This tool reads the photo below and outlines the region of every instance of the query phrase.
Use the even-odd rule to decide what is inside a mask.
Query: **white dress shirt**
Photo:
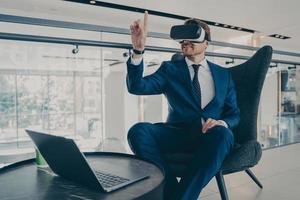
[[[214,98],[215,94],[215,90],[213,78],[209,67],[206,59],[204,59],[199,63],[195,63],[187,58],[186,56],[185,59],[186,62],[190,73],[191,81],[193,80],[195,73],[195,72],[192,66],[194,64],[198,64],[202,65],[199,68],[198,74],[198,78],[200,86],[201,92],[201,107],[202,109]]]

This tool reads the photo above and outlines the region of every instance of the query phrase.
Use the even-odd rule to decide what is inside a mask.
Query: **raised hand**
[[[148,30],[147,31],[148,16],[148,12],[146,11],[145,10],[143,22],[139,19],[133,22],[130,27],[132,44],[134,49],[141,51],[144,50],[147,36]]]

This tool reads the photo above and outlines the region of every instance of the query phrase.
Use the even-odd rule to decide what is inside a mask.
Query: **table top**
[[[164,174],[157,166],[128,154],[101,152],[96,152],[92,153],[85,153],[87,160],[94,170],[107,170],[108,163],[113,164],[115,169],[109,169],[110,172],[125,177],[131,173],[150,176],[149,178],[120,189],[110,193],[105,193],[91,190],[78,184],[65,179],[56,175],[48,168],[38,168],[35,163],[35,159],[30,159],[5,167],[0,170],[0,200],[22,199],[41,200],[60,199],[89,200],[93,199],[98,200],[127,200],[131,199],[156,200],[162,199]]]

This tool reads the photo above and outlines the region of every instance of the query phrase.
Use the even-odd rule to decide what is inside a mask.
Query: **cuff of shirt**
[[[140,65],[143,59],[143,56],[137,58],[133,58],[133,56],[131,56],[131,64],[136,66]]]
[[[221,120],[217,120],[222,123],[222,125],[226,127],[227,129],[228,127],[228,125],[225,121]]]

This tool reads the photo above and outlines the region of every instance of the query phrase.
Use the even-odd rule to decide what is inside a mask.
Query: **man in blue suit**
[[[147,24],[148,12],[144,13],[144,21],[138,20],[133,23],[130,28],[133,48],[133,53],[127,62],[127,84],[128,90],[131,94],[140,95],[147,95],[164,94],[168,101],[169,107],[169,114],[166,122],[162,123],[137,123],[128,131],[128,142],[133,152],[138,156],[152,161],[165,170],[166,177],[165,181],[164,200],[171,200],[179,199],[186,200],[196,200],[202,190],[215,175],[220,168],[223,161],[233,147],[234,139],[231,129],[237,126],[239,119],[239,110],[237,106],[235,88],[229,70],[206,60],[205,55],[205,51],[210,40],[210,30],[207,24],[197,19],[190,19],[185,21],[185,25],[196,25],[205,30],[205,37],[202,42],[198,42],[186,40],[180,42],[182,52],[184,57],[176,61],[164,61],[156,72],[148,76],[143,77],[143,54],[145,46],[147,34]],[[173,173],[165,159],[164,155],[170,153],[186,153],[184,152],[194,153],[195,156],[184,176],[181,179],[179,183]]]

